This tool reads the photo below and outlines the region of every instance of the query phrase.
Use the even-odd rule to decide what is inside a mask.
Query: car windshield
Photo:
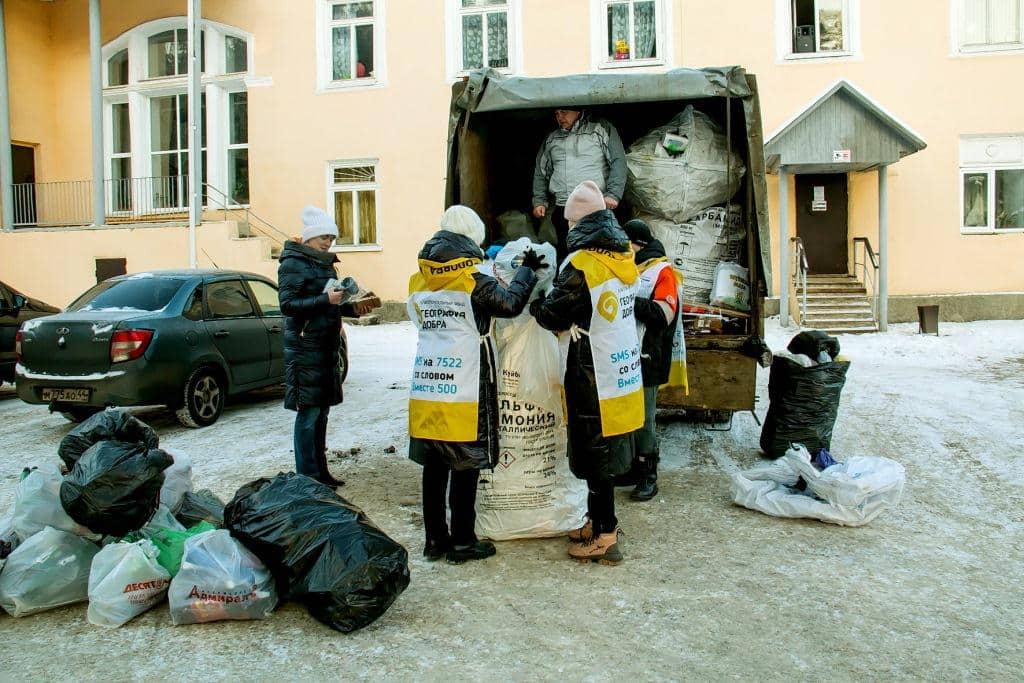
[[[135,277],[121,280],[108,280],[94,286],[69,306],[68,311],[105,311],[118,310],[151,312],[163,310],[183,285],[183,280],[170,278],[150,277],[143,278]]]

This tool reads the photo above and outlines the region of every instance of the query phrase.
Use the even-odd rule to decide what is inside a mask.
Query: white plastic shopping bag
[[[133,543],[116,543],[105,546],[93,559],[88,582],[89,607],[87,613],[88,621],[95,625],[111,627],[121,626],[164,600],[171,579],[169,573],[156,562],[158,551],[151,541],[141,540]]]
[[[277,596],[272,575],[257,557],[231,536],[229,531],[221,529],[199,534],[187,539],[180,570],[171,582],[168,594],[172,623],[178,625],[227,620],[263,619],[270,615],[277,603]]]
[[[49,526],[26,540],[11,553],[0,577],[0,606],[15,618],[86,600],[88,593],[88,582],[91,562],[100,549],[93,542]]]

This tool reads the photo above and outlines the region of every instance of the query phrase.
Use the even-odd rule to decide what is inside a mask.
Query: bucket
[[[938,337],[939,305],[924,305],[917,307],[919,319],[919,333],[928,334],[934,334]]]

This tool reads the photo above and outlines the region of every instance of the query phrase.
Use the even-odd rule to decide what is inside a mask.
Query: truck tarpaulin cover
[[[282,473],[271,479],[259,479],[240,488],[225,510],[225,523],[231,533],[262,560],[275,576],[281,596],[302,601],[312,616],[338,631],[350,632],[368,625],[382,615],[405,589],[410,581],[407,550],[372,523],[361,510],[339,497],[328,487],[310,478],[293,473]]]
[[[687,100],[711,98],[734,98],[742,101],[748,144],[749,171],[759,179],[764,177],[763,144],[759,105],[754,81],[740,66],[728,66],[699,69],[676,69],[663,73],[621,73],[581,74],[547,78],[511,77],[492,69],[472,71],[466,81],[456,82],[453,87],[449,126],[448,198],[453,196],[452,187],[458,185],[460,169],[457,144],[458,133],[471,114],[530,109],[551,109],[574,106],[582,108],[632,103],[678,101],[684,108]],[[758,233],[762,264],[758,271],[770,292],[771,259],[767,196],[764,182],[753,183],[755,209],[754,226]],[[470,173],[480,170],[467,167],[461,171]]]

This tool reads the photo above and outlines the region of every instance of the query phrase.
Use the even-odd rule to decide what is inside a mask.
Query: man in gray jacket
[[[558,237],[557,248],[559,263],[567,256],[566,238],[568,233],[568,225],[564,215],[564,207],[570,193],[583,181],[591,180],[603,191],[606,208],[614,210],[624,194],[627,172],[625,153],[620,137],[612,124],[603,120],[591,120],[586,111],[562,108],[554,111],[559,128],[548,135],[537,156],[533,185],[533,215],[538,218],[545,218],[552,203],[551,219]]]

